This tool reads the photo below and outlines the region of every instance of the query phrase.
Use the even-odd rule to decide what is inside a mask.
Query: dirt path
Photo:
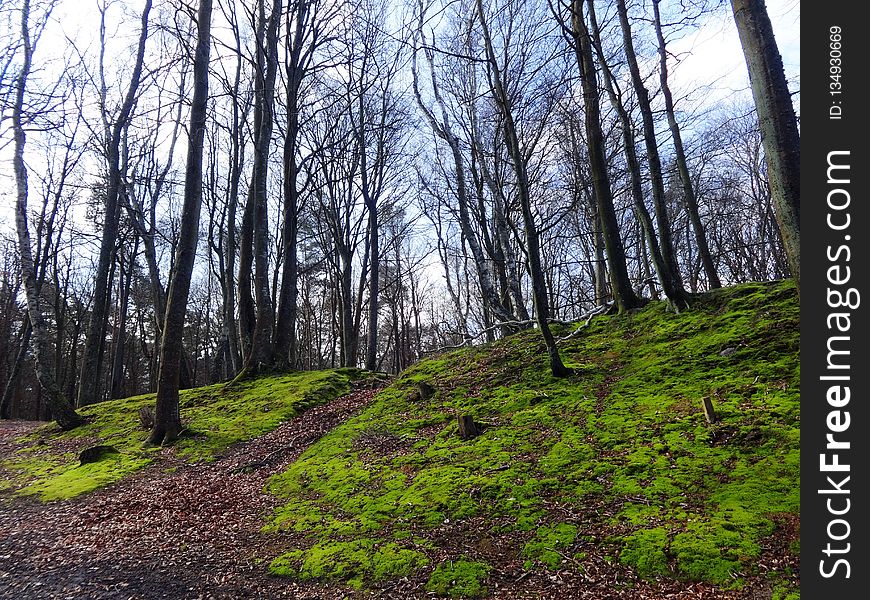
[[[276,499],[262,492],[267,477],[281,470],[322,435],[352,415],[371,400],[373,390],[362,390],[309,410],[265,436],[233,448],[216,462],[187,465],[179,462],[176,472],[165,473],[166,462],[120,483],[73,500],[47,504],[20,499],[0,505],[0,598],[140,599],[185,598],[342,598],[343,592],[327,587],[311,588],[267,575],[265,565],[255,559],[277,554],[282,546],[279,534],[262,534],[263,517],[277,505]],[[6,422],[0,425],[0,455],[12,449],[13,440],[39,424]]]

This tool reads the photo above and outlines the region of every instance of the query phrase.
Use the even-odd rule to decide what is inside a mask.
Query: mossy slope
[[[581,569],[591,553],[644,576],[704,581],[724,587],[738,587],[759,574],[757,565],[765,540],[785,517],[793,523],[799,511],[799,311],[794,286],[788,282],[745,284],[696,297],[691,310],[675,315],[659,302],[633,314],[596,318],[590,326],[560,342],[563,357],[576,371],[568,380],[550,377],[540,337],[533,330],[484,347],[462,349],[420,362],[385,389],[365,411],[322,438],[284,472],[271,478],[268,489],[286,500],[266,529],[290,531],[297,545],[271,563],[274,572],[303,579],[341,579],[358,586],[401,575],[427,579],[429,592],[467,597],[485,594],[490,565],[500,560],[525,561],[525,569]],[[482,435],[467,442],[457,436],[456,414],[470,414],[485,427]],[[721,421],[709,426],[701,409],[703,397],[712,399]],[[792,589],[791,573],[772,571],[769,585]],[[438,393],[424,401],[416,389],[419,381],[433,385]],[[382,567],[393,556],[393,568]]]
[[[105,402],[87,407],[79,412],[88,419],[87,424],[68,432],[61,432],[50,424],[21,441],[23,447],[0,463],[6,478],[4,487],[22,495],[34,495],[46,501],[73,497],[117,481],[153,462],[167,452],[184,461],[210,460],[234,443],[250,439],[274,429],[277,425],[311,407],[348,392],[350,380],[361,375],[353,370],[290,373],[240,382],[228,388],[223,384],[182,391],[180,397],[182,419],[187,431],[171,450],[142,447],[148,432],[141,429],[138,412],[141,407],[154,405],[155,395],[151,394]],[[97,462],[79,466],[78,451],[95,444],[110,445],[118,451]]]

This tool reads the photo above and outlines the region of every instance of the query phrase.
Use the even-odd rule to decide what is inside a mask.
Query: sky
[[[682,38],[669,42],[669,48],[675,57],[670,66],[673,86],[676,91],[683,90],[704,89],[703,93],[692,99],[702,108],[738,94],[748,95],[748,78],[742,50],[730,11],[721,11],[719,15],[709,18],[705,24]],[[47,31],[40,44],[37,56],[59,53],[66,46],[66,36],[79,39],[86,45],[86,40],[96,40],[99,24],[96,0],[62,0],[54,15],[56,21]],[[799,93],[800,43],[800,0],[768,0],[767,5],[791,90]],[[14,198],[13,181],[11,177],[11,147],[7,121],[2,129],[3,137],[0,147],[0,230],[8,231],[13,227],[12,212]],[[125,31],[109,26],[108,37],[115,48],[128,56],[136,41],[138,18],[143,2],[122,0],[111,7],[110,20],[119,20],[122,12],[126,14],[127,22],[136,26]],[[799,107],[799,94],[795,98]]]
[[[674,42],[670,49],[682,59],[673,74],[679,85],[687,90],[700,85],[712,85],[711,93],[706,96],[706,102],[713,103],[734,94],[748,89],[749,83],[746,65],[731,11],[727,11],[717,17],[712,18],[702,27],[692,34]],[[798,92],[800,80],[800,0],[769,0],[766,2],[791,92]]]

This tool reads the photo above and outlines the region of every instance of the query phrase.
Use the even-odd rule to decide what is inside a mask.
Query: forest
[[[99,2],[89,46],[48,50],[54,3],[4,4],[3,96],[7,130],[20,128],[25,180],[17,193],[18,236],[7,230],[0,293],[0,376],[4,417],[49,418],[53,393],[75,406],[157,390],[166,309],[175,272],[191,280],[170,330],[179,337],[178,379],[182,388],[231,379],[244,370],[354,366],[397,373],[434,349],[487,340],[536,324],[546,338],[548,320],[570,321],[609,301],[629,310],[643,297],[666,297],[681,309],[686,294],[730,284],[786,277],[794,269],[782,240],[793,236],[796,190],[771,184],[761,129],[750,95],[700,117],[680,110],[702,91],[671,90],[668,41],[724,7],[709,3],[617,3],[560,5],[526,1],[480,7],[471,2],[440,5],[330,2],[219,3],[199,18],[189,6],[168,1],[144,7]],[[795,128],[796,120],[784,78],[759,93],[789,105],[766,109]],[[198,19],[208,19],[208,71],[198,74],[194,62]],[[200,190],[190,189],[185,169],[201,164]],[[195,87],[203,88],[204,113],[193,115]],[[188,141],[194,115],[203,122],[200,140]],[[747,57],[772,47],[749,39]],[[794,168],[795,137],[781,143]],[[36,355],[46,378],[57,385],[37,382]],[[35,332],[28,314],[38,311],[41,331]]]
[[[600,559],[630,573],[628,592],[604,574],[586,597],[739,598],[762,578],[769,597],[792,598],[796,588],[794,541],[797,387],[797,304],[800,293],[799,83],[782,58],[764,0],[115,0],[4,0],[0,5],[0,392],[1,446],[0,501],[25,494],[60,503],[128,484],[134,474],[230,458],[254,497],[269,492],[262,535],[307,535],[268,557],[271,574],[344,586],[320,590],[329,597],[374,586],[385,594],[518,597],[526,582],[544,598],[556,587],[535,569],[589,573],[591,555],[566,506],[591,493],[601,510],[637,527],[633,532],[601,522],[598,535],[615,545]],[[490,543],[519,544],[523,573],[426,537],[438,523],[492,527],[506,517],[525,536]],[[712,27],[737,31],[740,77],[707,63],[688,73],[697,38]],[[700,470],[687,456],[703,457],[727,493],[706,479],[696,496],[677,503]],[[640,464],[663,457],[678,471],[666,488],[644,488],[658,477]],[[748,507],[754,478],[774,477],[757,511]],[[764,533],[776,531],[786,557],[770,563]],[[484,526],[478,509],[450,497],[493,497]],[[338,448],[362,462],[337,475]],[[215,585],[208,597],[239,597],[244,588]],[[390,481],[402,481],[420,494],[396,496]],[[261,457],[244,462],[236,444],[249,444]],[[318,435],[279,438],[303,423]],[[389,535],[341,538],[386,527]],[[595,476],[576,462],[597,457]],[[779,19],[800,19],[796,1]],[[367,483],[390,493],[359,495]],[[730,486],[725,464],[746,487]],[[718,550],[692,546],[689,537],[712,543]]]

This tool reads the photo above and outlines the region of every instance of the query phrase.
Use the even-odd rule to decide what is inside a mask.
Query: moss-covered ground
[[[139,408],[155,405],[154,394],[104,402],[80,410],[88,424],[68,432],[60,432],[56,426],[48,425],[20,441],[21,449],[0,461],[2,488],[20,495],[34,495],[45,501],[71,498],[117,481],[162,458],[191,462],[213,459],[232,444],[251,439],[274,429],[277,425],[311,407],[346,393],[350,388],[350,381],[362,375],[354,369],[291,373],[244,381],[228,386],[222,384],[182,391],[180,397],[182,420],[186,430],[175,446],[169,449],[144,447],[148,432],[140,426]],[[117,451],[96,462],[80,465],[78,455],[81,450],[93,445],[110,445]]]
[[[557,329],[563,358],[576,372],[566,380],[549,375],[543,344],[534,330],[486,346],[462,349],[425,360],[405,372],[359,415],[330,432],[269,483],[267,489],[285,500],[266,528],[286,532],[295,545],[271,563],[273,572],[301,579],[343,580],[357,587],[398,576],[427,577],[426,590],[442,596],[473,597],[485,595],[494,562],[512,559],[528,570],[572,569],[582,571],[593,554],[643,577],[703,581],[725,588],[739,588],[760,578],[781,597],[797,595],[794,574],[785,569],[759,572],[758,564],[771,539],[786,540],[786,551],[796,557],[799,504],[799,307],[792,282],[746,284],[697,296],[690,310],[675,314],[657,301],[632,314],[598,317],[580,331]],[[456,416],[469,414],[483,427],[482,435],[465,442],[458,435]],[[720,420],[709,425],[701,408],[703,399],[710,398]],[[435,387],[435,395],[424,400],[418,390],[420,381]]]

